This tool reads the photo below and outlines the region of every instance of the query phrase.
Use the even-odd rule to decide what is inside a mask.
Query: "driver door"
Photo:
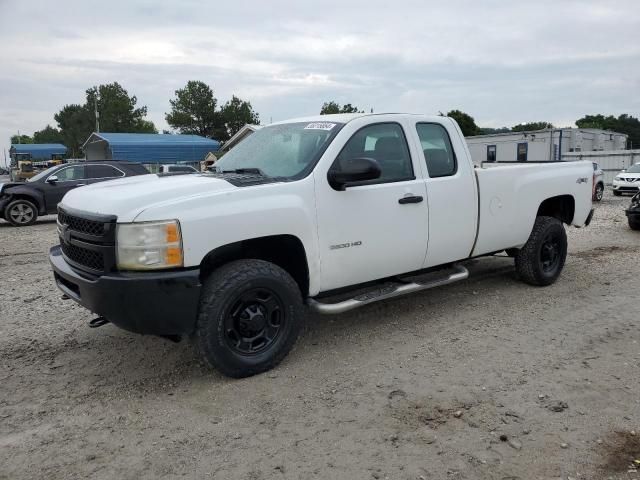
[[[45,180],[44,193],[46,208],[48,213],[55,213],[58,204],[67,192],[79,186],[83,186],[87,183],[86,174],[86,167],[83,165],[70,165],[62,168],[53,173]],[[57,181],[52,181],[52,177],[57,177]]]
[[[412,154],[404,132],[403,126],[396,122],[385,122],[366,126],[355,132],[334,161],[330,169],[340,169],[340,164],[355,158],[367,157],[378,161],[382,174],[380,178],[347,187],[344,191],[336,190],[330,186],[325,175],[317,175],[315,179],[321,271],[321,292],[421,269],[427,249],[428,225],[428,212],[425,182],[419,177],[420,167],[413,164],[416,153]]]

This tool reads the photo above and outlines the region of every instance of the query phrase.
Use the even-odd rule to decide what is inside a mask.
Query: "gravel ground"
[[[630,200],[606,195],[589,229],[569,229],[570,253],[561,279],[549,288],[533,288],[517,281],[509,258],[490,258],[472,262],[469,281],[375,305],[335,317],[312,316],[301,340],[281,366],[266,374],[242,380],[229,380],[205,368],[186,341],[176,345],[159,338],[137,336],[108,325],[98,329],[88,329],[89,312],[69,301],[61,301],[47,261],[47,249],[56,242],[54,217],[44,217],[34,227],[18,229],[0,221],[0,479],[148,479],[159,478],[273,479],[579,479],[640,479],[628,466],[640,456],[640,350],[639,346],[640,233],[629,230],[623,210]]]

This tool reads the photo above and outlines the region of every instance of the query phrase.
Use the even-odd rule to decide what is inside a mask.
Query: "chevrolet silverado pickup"
[[[588,226],[592,213],[593,166],[587,161],[474,167],[459,125],[450,118],[408,114],[340,114],[290,120],[263,127],[228,152],[210,173],[177,176],[145,175],[93,185],[68,192],[58,207],[59,244],[49,251],[55,279],[63,293],[99,316],[93,326],[109,322],[133,332],[176,338],[189,335],[204,359],[227,376],[242,377],[266,371],[279,363],[295,344],[307,309],[322,313],[339,313],[377,301],[463,280],[469,275],[463,261],[506,251],[514,260],[520,279],[534,286],[552,285],[562,271],[567,253],[565,225]]]

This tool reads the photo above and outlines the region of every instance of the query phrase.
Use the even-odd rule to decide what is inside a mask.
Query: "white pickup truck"
[[[268,370],[282,360],[297,340],[306,307],[321,313],[337,313],[380,300],[461,280],[469,275],[461,261],[504,251],[515,258],[515,267],[522,280],[533,285],[549,285],[559,277],[568,251],[564,225],[587,226],[593,213],[591,201],[593,168],[590,162],[574,162],[474,167],[459,126],[450,118],[408,114],[348,114],[295,119],[266,126],[232,149],[217,164],[217,172],[179,176],[145,175],[88,186],[68,193],[59,205],[58,224],[60,243],[49,252],[57,286],[68,296],[98,315],[94,327],[109,321],[130,331],[174,338],[189,334],[206,361],[228,376],[243,377]]]

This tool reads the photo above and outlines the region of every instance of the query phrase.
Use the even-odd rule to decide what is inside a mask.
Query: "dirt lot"
[[[90,313],[70,301],[62,301],[52,281],[46,253],[56,239],[54,218],[48,217],[29,228],[16,229],[0,222],[0,479],[66,478],[125,479],[180,478],[251,479],[551,479],[640,478],[628,469],[640,455],[640,233],[629,230],[622,210],[630,201],[606,195],[589,229],[569,229],[570,253],[562,278],[550,288],[533,288],[517,281],[509,258],[490,258],[471,263],[471,280],[334,317],[313,317],[294,351],[276,371],[244,380],[228,380],[202,366],[187,341],[175,345],[159,338],[137,336],[108,325],[98,329],[87,328]]]

